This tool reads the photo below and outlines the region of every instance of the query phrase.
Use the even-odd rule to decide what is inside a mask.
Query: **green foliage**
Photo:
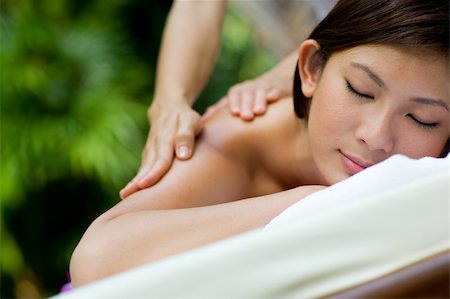
[[[1,95],[0,134],[0,243],[1,297],[41,295],[46,296],[56,293],[64,282],[71,252],[89,223],[104,210],[118,201],[117,192],[133,175],[138,167],[148,128],[146,113],[152,94],[158,44],[166,15],[170,7],[165,1],[127,0],[14,0],[2,0],[0,15],[0,88]],[[200,111],[223,96],[232,84],[258,75],[274,63],[273,57],[253,45],[251,27],[231,12],[227,17],[224,31],[222,52],[211,80],[195,106]],[[23,281],[31,282],[32,290],[19,287]]]
[[[3,70],[0,85],[2,92],[2,139],[7,141],[2,143],[2,154],[5,165],[2,169],[2,202],[18,202],[19,198],[12,198],[20,185],[24,191],[31,187],[39,187],[52,180],[69,173],[85,176],[96,176],[108,187],[116,186],[130,176],[135,165],[136,151],[142,147],[142,132],[138,125],[144,124],[146,106],[131,99],[137,91],[129,89],[123,80],[127,78],[126,69],[140,70],[140,74],[133,75],[134,79],[149,77],[136,61],[132,61],[121,47],[121,43],[113,33],[104,28],[91,28],[83,22],[67,28],[58,28],[50,22],[33,6],[22,5],[20,13],[2,15],[1,49]]]
[[[70,23],[60,15],[67,7],[49,5],[20,1],[6,5],[0,17],[1,27],[0,35],[1,75],[0,79],[1,101],[1,149],[0,190],[2,219],[1,234],[2,252],[0,258],[2,274],[17,277],[24,271],[27,249],[21,248],[9,232],[16,230],[8,219],[11,214],[19,213],[28,204],[31,192],[43,192],[50,184],[62,179],[96,181],[105,192],[103,200],[110,205],[117,200],[116,194],[120,188],[136,171],[146,131],[146,103],[140,103],[134,99],[151,78],[151,73],[136,60],[125,46],[120,32],[112,30],[112,26],[99,27],[83,18],[78,22]],[[37,223],[42,222],[42,215],[31,215],[26,221]],[[81,189],[79,193],[80,197],[89,192]],[[43,193],[41,205],[48,199]]]

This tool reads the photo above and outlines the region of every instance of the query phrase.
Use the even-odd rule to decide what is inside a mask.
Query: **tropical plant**
[[[52,255],[40,257],[49,264],[34,268],[40,263],[28,260],[31,252],[50,252],[41,227],[55,213],[67,214],[73,212],[84,214],[82,210],[76,211],[52,209],[40,214],[24,213],[24,209],[37,208],[34,212],[43,211],[39,207],[51,202],[43,192],[52,184],[70,181],[77,182],[97,181],[104,191],[102,206],[112,205],[112,194],[135,172],[144,134],[146,105],[133,99],[151,75],[127,50],[119,33],[106,26],[100,27],[86,21],[64,24],[67,19],[57,20],[52,6],[22,1],[7,5],[1,16],[0,49],[2,68],[0,83],[2,101],[1,112],[1,162],[0,179],[2,246],[0,261],[3,274],[12,277],[18,285],[25,279],[34,279],[44,285],[46,279],[35,273],[53,267]],[[65,253],[66,265],[75,242],[75,238],[58,250]],[[70,196],[61,191],[59,201],[65,202]],[[19,215],[28,217],[22,225],[16,221]],[[31,238],[38,243],[30,244],[33,249],[24,247]],[[78,200],[83,201],[83,194],[89,194],[81,188]],[[34,195],[40,200],[34,204],[30,203]],[[65,207],[74,206],[66,201]],[[99,207],[99,202],[92,204]]]

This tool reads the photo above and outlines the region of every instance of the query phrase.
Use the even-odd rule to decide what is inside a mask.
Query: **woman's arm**
[[[143,152],[141,166],[137,175],[121,192],[120,196],[124,198],[141,189],[153,185],[170,168],[175,149],[178,158],[183,160],[191,158],[195,135],[201,131],[202,124],[199,114],[191,108],[193,101],[201,91],[207,82],[214,67],[216,58],[220,48],[221,33],[227,4],[227,0],[203,1],[186,1],[176,0],[172,6],[164,32],[158,61],[155,94],[152,104],[148,111],[148,115],[151,126],[146,145]]]
[[[163,37],[158,63],[155,95],[158,100],[161,95],[161,100],[155,103],[161,105],[167,104],[176,105],[187,103],[189,107],[207,82],[213,69],[220,46],[222,27],[226,9],[226,0],[206,1],[184,1],[176,0],[171,9]]]
[[[263,226],[289,206],[304,197],[322,188],[321,186],[303,186],[279,193],[228,203],[204,207],[170,210],[151,210],[137,211],[120,215],[113,213],[106,213],[97,219],[86,232],[72,257],[70,268],[74,286],[79,286],[128,269],[185,251],[253,229]]]
[[[169,169],[173,160],[174,150],[179,160],[186,160],[190,158],[194,149],[194,138],[201,132],[203,123],[198,113],[191,108],[192,103],[207,81],[214,65],[220,44],[221,31],[227,0],[216,0],[214,1],[175,1],[167,22],[162,43],[158,64],[156,88],[154,100],[148,112],[151,127],[142,156],[141,166],[136,176],[120,193],[121,198],[125,198],[141,189],[148,188],[157,182]],[[228,105],[231,112],[245,120],[252,120],[255,115],[260,115],[266,112],[268,102],[272,102],[292,94],[293,71],[298,51],[294,51],[284,59],[275,67],[258,78],[233,86],[219,104],[215,105],[204,114],[203,121],[207,119],[221,108]]]

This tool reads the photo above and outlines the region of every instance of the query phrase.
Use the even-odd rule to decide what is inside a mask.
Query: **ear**
[[[298,50],[299,59],[298,60],[298,64],[299,72],[301,80],[301,85],[302,91],[305,97],[310,98],[312,97],[317,84],[319,79],[321,67],[321,63],[318,59],[317,54],[320,49],[320,45],[316,40],[308,39],[301,44]]]

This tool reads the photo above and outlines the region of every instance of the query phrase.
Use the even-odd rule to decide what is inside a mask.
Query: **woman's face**
[[[380,162],[395,154],[401,154],[413,158],[420,158],[426,156],[439,157],[450,135],[449,112],[449,71],[447,58],[423,51],[379,45],[368,45],[355,47],[332,55],[321,72],[313,93],[308,123],[308,133],[313,156],[319,170],[328,183],[333,184],[346,178],[372,165]]]

